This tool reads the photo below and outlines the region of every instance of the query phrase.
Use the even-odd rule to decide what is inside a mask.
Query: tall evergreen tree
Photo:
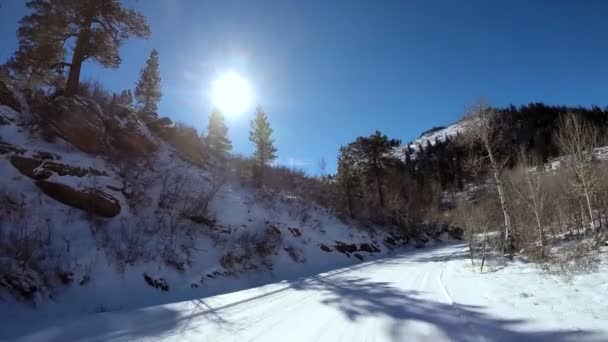
[[[73,95],[78,92],[80,73],[83,62],[90,59],[106,67],[117,69],[121,61],[118,51],[119,46],[127,39],[131,37],[147,38],[151,32],[144,16],[135,10],[124,8],[119,0],[86,0],[78,1],[56,0],[30,0],[25,5],[33,12],[22,18],[17,33],[19,40],[19,47],[11,62],[13,68],[29,76],[46,76],[51,68],[69,67],[69,74],[65,91],[67,95]],[[68,55],[66,46],[74,46]],[[63,59],[66,55],[72,57],[70,62]]]
[[[254,158],[255,162],[255,168],[254,172],[259,185],[263,179],[263,175],[265,167],[274,160],[277,158],[276,154],[277,150],[274,146],[274,140],[271,136],[274,130],[270,126],[267,116],[263,109],[259,105],[256,110],[254,119],[250,122],[250,132],[249,139],[255,146]]]
[[[209,118],[209,121],[207,129],[207,133],[204,139],[206,145],[212,155],[217,158],[223,160],[232,148],[231,142],[227,136],[228,129],[225,123],[223,114],[218,110],[213,110]]]
[[[358,137],[355,142],[348,145],[357,161],[361,166],[363,173],[369,184],[375,183],[378,196],[379,203],[381,207],[385,206],[383,184],[386,168],[394,163],[396,159],[394,156],[394,149],[400,145],[400,140],[390,139],[385,135],[378,131],[368,137]]]
[[[135,98],[144,111],[156,111],[158,102],[159,102],[162,95],[160,87],[161,79],[159,73],[159,55],[157,50],[153,49],[145,65],[140,72],[140,78],[137,83],[135,91]]]

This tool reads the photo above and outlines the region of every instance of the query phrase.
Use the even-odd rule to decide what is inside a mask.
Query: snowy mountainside
[[[199,161],[197,155],[171,139],[174,127],[168,119],[155,117],[141,118],[127,108],[119,108],[118,114],[107,113],[86,98],[56,98],[50,104],[52,114],[30,112],[22,94],[12,91],[20,106],[10,107],[0,98],[0,196],[4,205],[0,209],[0,244],[3,250],[0,256],[0,318],[5,322],[22,320],[37,321],[31,326],[54,320],[60,312],[63,319],[89,313],[139,308],[239,290],[252,286],[314,274],[385,255],[398,245],[407,243],[411,239],[380,227],[362,227],[355,223],[341,220],[327,209],[301,200],[296,196],[257,190],[242,180],[235,170],[220,170]],[[0,338],[23,334],[23,326],[15,326],[0,333]],[[418,245],[430,241],[427,236],[416,238]],[[46,130],[53,131],[54,139],[43,138]],[[84,134],[71,128],[81,122]],[[220,177],[226,183],[217,188]],[[63,103],[60,109],[52,106]]]
[[[418,138],[414,140],[395,149],[394,154],[397,158],[403,159],[405,155],[405,150],[409,148],[412,152],[412,158],[416,158],[415,157],[420,148],[426,146],[429,142],[433,147],[437,141],[441,142],[445,141],[446,137],[449,138],[455,136],[459,133],[463,132],[465,128],[463,123],[460,121],[445,127],[436,130],[432,130],[424,133]]]

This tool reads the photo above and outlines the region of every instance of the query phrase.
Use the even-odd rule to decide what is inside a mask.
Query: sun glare
[[[211,98],[213,105],[225,114],[225,115],[234,116],[241,114],[248,110],[252,101],[252,94],[250,86],[246,79],[245,79],[234,71],[230,71],[220,76],[212,83]]]

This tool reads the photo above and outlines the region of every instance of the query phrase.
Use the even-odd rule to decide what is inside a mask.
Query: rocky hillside
[[[187,137],[189,132],[154,113],[138,113],[130,107],[116,105],[104,110],[93,100],[81,97],[57,97],[43,101],[22,94],[9,85],[0,82],[0,197],[3,205],[0,209],[0,298],[12,307],[2,313],[14,317],[33,314],[26,302],[37,305],[36,314],[49,319],[57,312],[67,315],[145,306],[235,290],[269,281],[314,273],[381,255],[410,240],[407,236],[391,233],[389,228],[367,227],[337,218],[331,211],[286,192],[271,192],[252,187],[238,167],[218,168]],[[415,238],[417,246],[428,242],[430,234]]]

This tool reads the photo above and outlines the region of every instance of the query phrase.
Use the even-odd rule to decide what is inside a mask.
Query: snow
[[[84,168],[91,168],[108,175],[96,176],[90,173],[83,177],[52,175],[49,180],[81,189],[87,187],[99,188],[115,197],[120,203],[122,212],[112,219],[94,218],[80,210],[69,207],[43,194],[28,177],[22,175],[9,163],[8,155],[0,155],[0,192],[19,199],[23,214],[34,219],[28,222],[32,229],[47,229],[51,241],[44,246],[57,255],[55,259],[47,258],[41,266],[50,280],[31,301],[20,302],[0,286],[0,339],[12,340],[16,337],[52,326],[64,320],[72,320],[102,312],[118,313],[210,296],[312,275],[361,262],[356,257],[332,250],[337,241],[351,244],[375,244],[382,251],[377,253],[357,252],[365,261],[388,255],[392,251],[381,243],[388,233],[376,227],[362,228],[353,222],[341,221],[326,209],[303,201],[289,193],[265,195],[242,183],[236,175],[232,175],[210,204],[208,217],[216,219],[216,228],[183,221],[178,228],[182,234],[176,238],[175,246],[189,246],[190,254],[176,248],[176,258],[184,262],[183,271],[167,264],[162,254],[169,239],[166,224],[176,212],[159,206],[166,175],[178,175],[188,182],[175,206],[186,207],[194,196],[207,188],[212,177],[212,170],[195,167],[180,159],[174,149],[143,127],[142,131],[158,144],[159,149],[151,160],[138,164],[134,173],[141,184],[143,192],[141,204],[132,204],[120,191],[127,183],[121,168],[104,157],[83,153],[61,139],[51,142],[44,141],[35,131],[29,128],[26,114],[17,113],[6,107],[0,106],[2,113],[11,119],[11,124],[0,126],[0,136],[3,141],[25,150],[23,156],[30,157],[41,151],[59,155],[57,162]],[[269,229],[279,232],[280,237],[270,254],[264,257],[248,256],[246,261],[252,269],[227,269],[221,260],[229,253],[247,255],[242,239],[261,240]],[[3,233],[18,229],[24,221],[16,215],[3,218]],[[167,292],[151,287],[144,280],[144,273],[155,279],[162,278],[170,288]],[[56,267],[71,271],[74,281],[69,285],[58,284]],[[134,250],[143,254],[134,261],[126,261],[123,255]],[[332,248],[331,253],[320,250],[322,244]],[[301,232],[299,236],[293,233],[294,228]]]
[[[67,320],[20,338],[15,341],[62,341],[75,340],[100,341],[321,341],[599,341],[608,339],[608,309],[605,304],[608,300],[608,266],[604,263],[600,272],[576,276],[572,284],[540,273],[535,267],[519,261],[481,275],[469,266],[465,245],[444,245],[438,247],[407,252],[396,257],[381,259],[311,277],[291,280],[233,293],[129,311],[97,314],[76,320]]]
[[[409,143],[399,147],[395,149],[394,154],[397,158],[403,159],[405,155],[405,149],[409,146],[413,151],[412,158],[414,158],[419,151],[419,147],[425,147],[429,142],[433,147],[436,143],[437,140],[441,142],[445,141],[446,137],[450,138],[464,131],[465,127],[463,122],[457,122],[446,127],[438,130],[421,135],[419,138],[414,140]]]
[[[26,150],[26,158],[44,150],[60,156],[60,163],[102,171],[106,176],[52,176],[50,180],[78,188],[97,187],[117,198],[121,205],[121,213],[112,219],[93,219],[87,214],[56,201],[43,194],[30,179],[18,173],[5,155],[0,157],[0,195],[15,195],[32,228],[43,227],[50,237],[47,248],[55,253],[42,264],[52,277],[56,266],[73,271],[73,284],[59,287],[52,278],[31,302],[21,302],[0,290],[0,339],[29,341],[112,340],[240,340],[335,340],[438,340],[484,340],[480,335],[496,340],[583,339],[594,331],[606,340],[606,312],[608,273],[604,265],[601,272],[574,277],[572,286],[559,279],[547,277],[528,264],[516,263],[488,274],[477,274],[463,257],[463,246],[449,245],[415,251],[397,255],[405,249],[392,250],[382,243],[388,233],[386,227],[362,227],[353,222],[341,220],[325,208],[303,201],[292,193],[265,194],[243,184],[235,172],[231,172],[226,183],[210,203],[208,216],[217,222],[215,228],[183,221],[175,245],[188,246],[190,252],[176,251],[176,258],[185,262],[182,271],[166,263],[162,256],[169,240],[166,224],[177,212],[160,206],[164,181],[177,181],[166,175],[180,176],[187,185],[173,205],[184,207],[209,186],[214,170],[195,167],[180,159],[173,149],[143,126],[141,131],[160,147],[152,159],[133,170],[143,194],[140,204],[130,202],[120,189],[126,188],[125,170],[103,157],[83,153],[61,139],[48,143],[29,128],[29,115],[0,105],[0,114],[9,119],[11,124],[0,126],[0,140]],[[382,250],[377,253],[357,252],[364,261],[337,251],[324,252],[321,245],[332,247],[339,241],[350,244],[373,244]],[[269,255],[259,257],[247,251],[247,239],[256,243],[269,232],[277,238]],[[414,145],[456,134],[462,127],[458,124],[420,137]],[[222,262],[229,254],[243,256],[249,269],[232,269]],[[3,234],[24,224],[21,218],[13,214],[2,217]],[[165,281],[170,290],[164,292],[145,283],[144,275]],[[130,262],[120,254],[134,251],[142,255]]]

